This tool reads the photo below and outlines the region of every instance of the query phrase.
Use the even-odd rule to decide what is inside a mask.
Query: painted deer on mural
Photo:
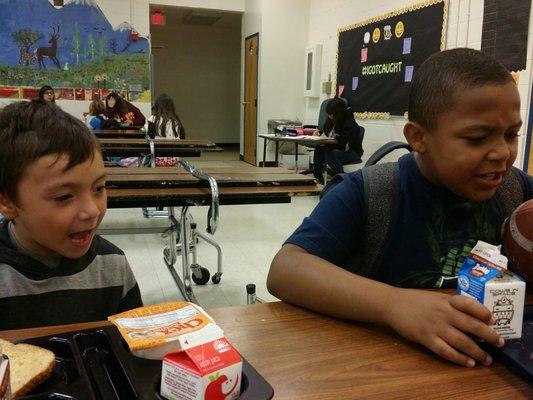
[[[39,69],[45,69],[44,57],[49,57],[59,70],[61,67],[56,55],[57,55],[57,41],[58,43],[60,25],[56,23],[56,25],[52,27],[52,33],[51,31],[49,42],[52,45],[49,47],[40,47],[36,49],[36,54],[39,66]]]

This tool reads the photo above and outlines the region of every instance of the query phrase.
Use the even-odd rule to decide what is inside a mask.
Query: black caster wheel
[[[192,272],[192,279],[195,284],[200,285],[204,285],[208,282],[210,278],[210,274],[209,270],[196,264],[191,266]]]
[[[217,272],[217,273],[214,274],[211,279],[213,284],[217,284],[220,283],[221,279],[221,275],[223,274]]]

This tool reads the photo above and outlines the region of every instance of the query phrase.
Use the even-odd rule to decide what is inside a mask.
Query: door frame
[[[254,151],[254,165],[257,165],[257,149],[258,139],[257,135],[258,127],[258,120],[257,116],[258,112],[258,100],[257,100],[259,93],[258,79],[259,77],[259,42],[260,44],[259,32],[255,33],[245,37],[244,44],[244,55],[246,59],[246,44],[247,40],[257,37],[257,69],[256,80],[255,84],[256,88],[255,121],[255,133],[254,138],[255,142]],[[242,159],[245,160],[246,143],[246,116],[244,108],[243,111],[243,152]],[[244,62],[244,72],[243,101],[246,101],[245,97],[246,95],[246,72],[246,62]]]

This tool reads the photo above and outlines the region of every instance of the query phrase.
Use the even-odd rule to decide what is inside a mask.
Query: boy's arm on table
[[[491,363],[491,359],[468,335],[475,336],[497,346],[503,345],[503,341],[489,326],[491,319],[491,312],[476,300],[463,296],[454,296],[432,291],[398,288],[357,275],[342,269],[323,259],[313,255],[296,245],[285,244],[272,261],[267,282],[268,290],[277,297],[289,303],[296,304],[315,311],[337,317],[389,326],[407,339],[420,343],[444,358],[461,365],[474,366],[476,362],[487,365]]]

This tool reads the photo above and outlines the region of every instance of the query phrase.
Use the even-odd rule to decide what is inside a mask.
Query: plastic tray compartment
[[[28,395],[20,399],[28,400],[125,400],[162,399],[159,395],[162,361],[142,359],[131,354],[115,326],[106,326],[101,328],[30,339],[23,342],[40,346],[55,352],[57,364],[51,376]],[[268,383],[244,358],[240,400],[270,400],[275,392]]]

